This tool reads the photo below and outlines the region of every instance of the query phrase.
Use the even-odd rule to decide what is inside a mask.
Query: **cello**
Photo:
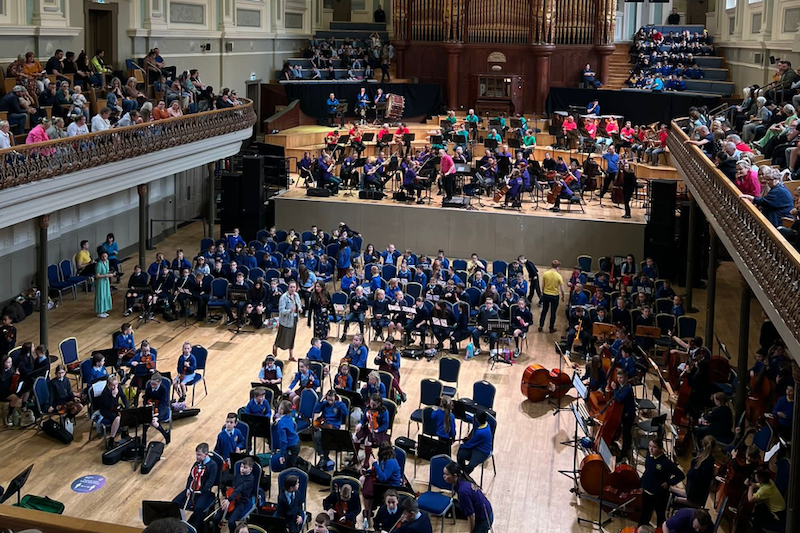
[[[636,517],[641,513],[642,501],[641,481],[635,468],[626,464],[620,464],[616,466],[613,472],[608,472],[602,458],[599,454],[589,454],[581,461],[579,478],[583,490],[589,495],[602,498],[605,508],[616,508],[625,504],[624,513],[630,517]]]
[[[623,187],[624,175],[624,171],[620,168],[618,171],[613,183],[611,198],[613,203],[618,204],[624,203]]]
[[[560,179],[556,179],[556,180],[552,188],[548,194],[547,199],[547,203],[554,204],[556,199],[560,195],[563,188],[563,185]]]
[[[751,424],[756,424],[767,411],[767,403],[773,392],[773,383],[766,374],[766,363],[758,374],[750,377],[749,383],[749,389],[746,400],[746,408],[747,418]]]
[[[549,371],[541,365],[537,364],[532,364],[527,367],[523,374],[521,382],[521,393],[532,402],[541,402],[551,397],[556,398],[563,397],[568,392],[572,385],[572,381],[568,374],[557,369]]]

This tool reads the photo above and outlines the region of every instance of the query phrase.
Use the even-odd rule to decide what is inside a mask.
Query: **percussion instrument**
[[[404,111],[405,103],[405,99],[403,96],[391,94],[387,94],[386,98],[387,104],[387,109],[386,116],[388,119],[397,120],[401,119]]]

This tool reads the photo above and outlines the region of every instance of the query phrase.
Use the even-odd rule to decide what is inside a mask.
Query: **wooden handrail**
[[[682,129],[690,122],[688,118],[672,120],[672,126],[667,142],[672,160],[697,201],[705,207],[706,214],[722,237],[730,243],[739,267],[747,270],[748,278],[755,282],[777,312],[770,315],[774,322],[783,321],[785,327],[781,333],[793,335],[792,342],[785,338],[787,345],[800,346],[800,300],[797,296],[800,285],[800,254],[763,215],[758,208],[748,201],[740,198],[741,192],[705,155],[696,145],[684,143],[689,138]]]
[[[200,140],[250,128],[255,124],[256,118],[252,101],[243,98],[241,106],[197,113],[82,135],[11,147],[0,151],[0,190],[105,164]]]
[[[15,530],[26,529],[38,529],[46,533],[142,533],[142,528],[131,527],[89,520],[82,518],[54,514],[5,505],[1,505],[0,510],[0,525],[4,528],[11,528]]]

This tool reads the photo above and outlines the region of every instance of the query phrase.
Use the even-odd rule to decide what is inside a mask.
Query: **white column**
[[[235,29],[235,0],[220,0],[221,4],[221,18],[219,26],[219,30],[231,30]]]
[[[735,29],[731,40],[738,40],[742,38],[743,33],[744,19],[747,0],[737,0],[735,9],[734,11],[736,19],[735,22]]]
[[[167,0],[142,0],[145,4],[145,10],[143,23],[145,28],[150,29],[162,29],[167,27],[167,17],[166,12]]]
[[[763,41],[767,41],[771,40],[773,25],[774,1],[765,0],[763,4],[761,34],[760,34]]]
[[[45,27],[67,27],[67,18],[59,0],[34,0],[34,7],[32,21],[33,25]],[[69,3],[64,3],[67,8],[69,8]]]

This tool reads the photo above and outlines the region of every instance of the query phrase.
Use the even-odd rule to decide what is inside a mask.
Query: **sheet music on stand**
[[[434,326],[443,327],[448,327],[447,319],[443,318],[432,317],[432,322]]]

